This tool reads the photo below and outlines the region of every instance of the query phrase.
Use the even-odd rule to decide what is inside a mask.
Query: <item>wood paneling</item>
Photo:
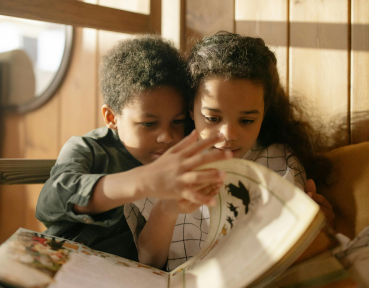
[[[48,101],[46,105],[41,106],[41,107],[26,114],[24,114],[24,155],[21,157],[32,159],[56,159],[59,152],[59,141],[60,133],[59,127],[60,115],[59,111],[60,99],[59,91],[57,94]]]
[[[30,0],[0,0],[0,14],[10,16],[42,21],[71,25],[79,27],[85,27],[127,33],[146,33],[150,32],[150,20],[148,15],[99,6],[92,4],[74,0]]]
[[[97,34],[97,30],[86,28],[77,28],[75,35],[75,46],[73,50],[72,61],[69,72],[59,92],[60,96],[60,115],[59,119],[60,137],[59,150],[65,143],[69,139],[73,136],[82,135],[92,130],[96,127],[96,99],[97,95],[96,84],[97,65],[96,60]]]
[[[287,0],[261,0],[257,1],[249,0],[236,0],[235,5],[236,33],[247,36],[258,37],[264,38],[265,43],[276,53],[278,70],[282,84],[287,88],[288,70],[288,5]]]
[[[351,46],[352,50],[351,57],[351,143],[359,143],[365,141],[369,141],[369,1],[352,0],[352,31],[351,36],[352,42]]]
[[[222,30],[234,33],[234,0],[225,0],[221,1],[205,0],[200,1],[194,0],[187,0],[186,3],[186,42],[184,51],[188,53],[197,40],[201,39],[202,37],[212,35]]]
[[[26,191],[25,185],[18,185],[10,186],[0,186],[0,244],[19,228],[20,225],[23,225],[25,217],[25,208],[27,204]],[[3,115],[2,132],[2,146],[1,157],[20,158],[24,157],[24,118],[22,115],[10,114]]]
[[[319,124],[327,128],[326,133],[340,132],[340,139],[344,139],[342,144],[348,144],[348,130],[341,127],[347,127],[348,97],[348,24],[348,1],[341,1],[329,0],[325,1],[315,0],[303,1],[290,1],[290,57],[289,66],[290,94],[294,97],[298,95],[308,100],[308,112],[312,111],[321,117]]]

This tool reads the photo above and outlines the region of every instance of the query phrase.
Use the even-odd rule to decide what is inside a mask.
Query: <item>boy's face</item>
[[[206,139],[211,135],[219,132],[223,134],[223,141],[216,144],[214,148],[221,150],[232,150],[234,158],[241,158],[253,145],[256,141],[260,130],[264,115],[264,91],[263,86],[246,79],[238,79],[226,81],[221,77],[216,77],[205,80],[200,85],[195,99],[194,106],[191,116],[194,120],[197,131],[202,139]]]
[[[186,113],[186,109],[183,97],[173,88],[169,86],[164,86],[149,90],[133,95],[133,101],[128,103],[122,110],[121,115],[114,115],[115,127],[112,127],[107,124],[109,128],[117,129],[120,139],[128,151],[138,160],[143,164],[148,164],[161,156],[164,152],[177,143],[184,137],[184,129]]]

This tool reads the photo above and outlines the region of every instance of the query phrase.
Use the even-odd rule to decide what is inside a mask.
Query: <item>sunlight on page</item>
[[[67,287],[71,288],[75,287],[82,288],[80,287],[97,288],[106,287],[113,288],[117,287],[134,288],[150,288],[154,287],[161,288],[167,288],[168,284],[168,275],[159,275],[153,274],[151,269],[145,268],[134,268],[114,265],[114,264],[99,257],[89,256],[78,254],[73,254],[70,259],[58,272],[54,279],[56,283],[49,286],[49,288],[54,288]]]
[[[194,271],[195,279],[197,287],[215,287],[219,285],[219,283],[224,283],[222,268],[216,259],[211,259],[210,261],[206,262],[206,264],[198,269]]]

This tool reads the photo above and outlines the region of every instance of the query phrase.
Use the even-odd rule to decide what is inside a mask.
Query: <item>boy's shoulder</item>
[[[98,140],[107,137],[109,133],[114,133],[107,127],[99,127],[101,128],[97,128],[91,131],[90,131],[82,136],[79,137],[86,138],[90,138],[96,140]]]
[[[119,138],[114,131],[106,127],[102,127],[93,130],[81,136],[73,136],[63,145],[62,151],[76,150],[81,151],[87,150],[87,152],[92,149],[96,150],[102,149],[102,147],[113,147],[117,146],[117,141]]]
[[[69,141],[73,141],[71,142],[77,141],[81,141],[85,142],[86,141],[88,142],[92,140],[94,142],[107,139],[111,141],[112,140],[116,139],[119,137],[112,130],[107,127],[101,127],[90,131],[87,133],[81,136],[72,136]]]

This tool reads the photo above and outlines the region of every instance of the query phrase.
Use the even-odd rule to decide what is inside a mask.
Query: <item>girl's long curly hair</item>
[[[265,148],[276,143],[286,144],[304,167],[308,178],[312,178],[318,185],[324,183],[331,169],[331,162],[321,153],[329,149],[325,145],[325,139],[318,130],[314,128],[312,124],[304,119],[304,112],[299,103],[291,101],[282,86],[280,81],[275,54],[267,47],[262,39],[243,36],[226,32],[218,32],[217,34],[204,38],[195,45],[188,58],[188,66],[192,81],[191,102],[193,104],[199,85],[206,79],[219,76],[229,80],[234,79],[247,79],[263,85],[264,91],[265,114],[257,141],[259,145]]]

